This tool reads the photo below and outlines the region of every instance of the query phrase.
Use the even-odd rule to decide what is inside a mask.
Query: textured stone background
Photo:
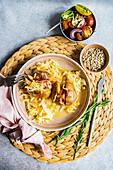
[[[59,22],[59,18],[61,13],[66,9],[78,3],[82,4],[90,8],[94,13],[96,17],[97,21],[97,26],[96,31],[90,39],[85,41],[86,44],[97,43],[104,45],[109,51],[111,57],[110,61],[110,65],[113,72],[113,59],[112,61],[113,52],[112,48],[113,44],[113,0],[83,0],[80,2],[79,0],[73,1],[75,0],[0,0],[0,68],[3,66],[7,59],[11,57],[12,54],[16,51],[22,46],[34,40],[39,38],[46,37],[45,32],[55,24]],[[59,170],[63,169],[68,170],[68,169],[73,170],[85,170],[83,169],[92,170],[113,170],[113,130],[105,141],[96,150],[91,153],[86,157],[78,160],[78,161],[61,164],[51,164],[39,162],[36,160],[20,151],[10,144],[8,138],[0,133],[0,170],[52,170],[54,169]],[[46,36],[58,35],[62,35],[60,31],[59,27],[58,27]]]

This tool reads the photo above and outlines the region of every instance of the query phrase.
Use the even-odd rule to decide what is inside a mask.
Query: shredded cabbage
[[[66,105],[59,105],[53,101],[52,101],[51,97],[47,98],[39,98],[32,96],[30,92],[35,93],[33,92],[38,90],[38,91],[42,92],[46,91],[44,88],[45,84],[44,83],[36,82],[34,78],[33,80],[32,74],[30,74],[26,73],[27,77],[26,75],[25,81],[21,82],[19,88],[20,86],[20,90],[22,99],[21,100],[26,103],[25,104],[26,110],[29,116],[33,117],[33,122],[34,120],[37,121],[39,123],[44,123],[50,121],[52,121],[56,112],[64,112],[70,113],[74,112],[77,108],[79,104],[80,96],[82,89],[82,88],[86,86],[86,84],[85,80],[80,77],[80,71],[72,72],[63,68],[54,60],[47,60],[49,61],[39,62],[30,68],[31,72],[42,71],[43,71],[47,72],[50,76],[48,82],[48,88],[52,81],[52,83],[55,83],[57,81],[62,81],[62,77],[65,75],[66,75],[71,83],[73,83],[74,86],[77,94],[77,97],[74,103],[68,106]],[[34,76],[35,77],[36,77],[35,73]]]

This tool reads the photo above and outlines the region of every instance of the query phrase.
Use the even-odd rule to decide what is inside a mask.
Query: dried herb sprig
[[[81,144],[84,139],[83,135],[85,131],[87,125],[91,116],[92,111],[90,111],[85,114],[87,115],[84,121],[83,122],[82,126],[79,130],[78,135],[76,135],[74,149],[74,158],[72,159],[75,159],[76,153],[79,152],[80,148],[81,150],[81,146],[78,145]],[[91,108],[91,110],[92,110],[92,109]]]
[[[106,100],[101,103],[97,103],[97,95],[96,98],[95,97],[93,104],[88,108],[90,109],[87,109],[86,117],[83,122],[82,126],[78,133],[78,134],[75,139],[75,143],[76,143],[74,147],[74,158],[72,159],[75,159],[76,154],[81,148],[82,147],[78,145],[81,144],[84,139],[83,136],[84,133],[87,125],[92,114],[92,113],[96,108],[97,107],[103,107],[107,105],[109,105],[107,104],[111,101],[107,100]]]

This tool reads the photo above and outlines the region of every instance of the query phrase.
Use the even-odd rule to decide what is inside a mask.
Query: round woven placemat
[[[100,100],[102,100],[109,99],[110,101],[109,105],[102,108],[98,108],[97,115],[95,121],[94,131],[93,132],[91,144],[89,148],[86,146],[88,135],[90,123],[87,126],[86,130],[84,134],[84,140],[81,144],[82,148],[76,155],[75,161],[76,160],[85,156],[89,153],[93,151],[97,146],[101,144],[109,133],[113,126],[113,76],[110,67],[108,66],[106,70],[101,73],[95,74],[87,73],[88,76],[90,80],[91,88],[91,95],[90,104],[91,104],[94,98],[95,94],[97,90],[97,84],[100,79],[104,76],[106,76],[106,78],[104,84],[104,88],[108,91],[104,94],[102,94]],[[79,55],[82,49],[86,44],[84,44],[80,42],[72,42],[60,36],[55,36],[53,37],[48,37],[43,39],[39,39],[32,42],[27,45],[25,45],[21,48],[15,53],[13,55],[6,63],[4,67],[2,68],[1,72],[4,76],[8,76],[17,73],[17,72],[22,65],[28,60],[40,54],[47,53],[57,53],[67,55],[67,56],[72,58],[76,61],[79,62]],[[42,131],[43,137],[46,144],[48,144],[52,152],[52,159],[45,157],[41,150],[36,147],[35,145],[22,143],[23,144],[17,144],[11,137],[10,140],[12,141],[13,145],[27,154],[35,158],[40,161],[45,162],[54,163],[58,163],[70,161],[73,161],[73,157],[74,153],[73,147],[75,140],[76,135],[81,125],[77,125],[79,126],[75,127],[71,130],[71,134],[59,141],[57,147],[55,147],[55,142],[51,142],[54,137],[58,134],[60,133],[60,131],[52,132],[50,132]],[[38,149],[38,153],[37,150]]]

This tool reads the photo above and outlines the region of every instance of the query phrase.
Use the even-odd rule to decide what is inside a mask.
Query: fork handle
[[[0,78],[0,86],[4,85],[4,78]]]
[[[97,107],[94,112],[92,117],[90,130],[89,135],[88,141],[87,144],[88,148],[90,146],[90,142],[91,140],[92,134],[94,127],[95,117],[96,119]]]
[[[2,83],[0,83],[0,86],[5,85]]]
[[[47,34],[58,26],[61,25],[59,24],[63,22],[61,21],[55,25],[44,34]]]

